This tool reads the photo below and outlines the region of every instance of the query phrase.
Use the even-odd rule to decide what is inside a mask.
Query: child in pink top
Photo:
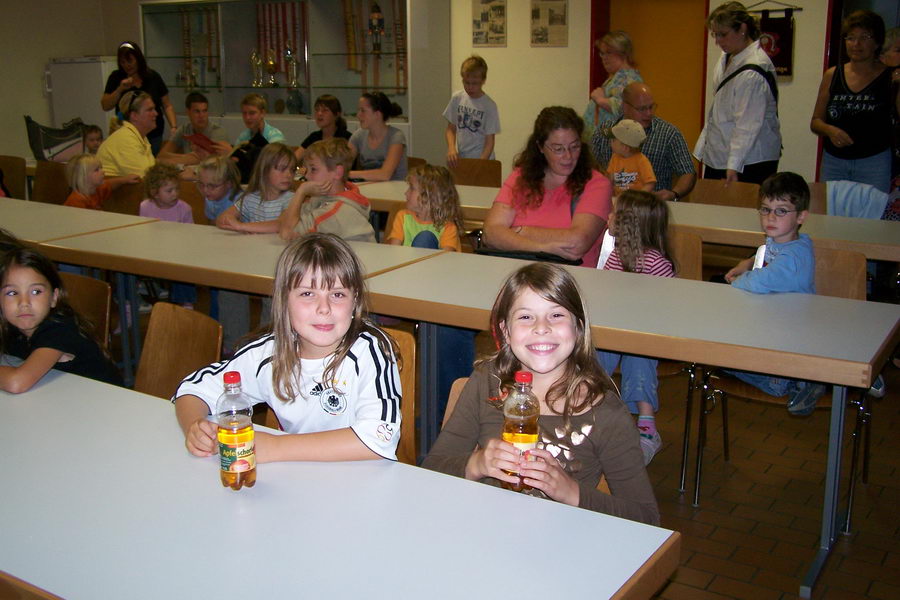
[[[162,163],[158,163],[148,169],[144,178],[145,190],[148,197],[141,203],[139,212],[140,216],[159,219],[159,220],[190,224],[194,223],[191,206],[179,198],[179,172],[176,167]],[[196,300],[196,288],[192,285],[172,282],[171,287],[171,301],[191,310]]]

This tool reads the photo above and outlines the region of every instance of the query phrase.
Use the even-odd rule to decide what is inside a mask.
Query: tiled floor
[[[811,418],[791,418],[784,408],[730,400],[731,462],[725,463],[722,455],[721,416],[717,410],[710,418],[710,433],[705,455],[700,507],[691,506],[693,476],[691,468],[685,494],[678,492],[685,384],[682,378],[663,382],[658,423],[665,445],[648,468],[661,509],[663,526],[680,531],[683,536],[681,567],[657,597],[667,599],[717,599],[784,600],[797,597],[800,579],[809,565],[818,544],[822,504],[829,410],[817,410]],[[900,440],[895,433],[900,425],[900,370],[890,365],[885,369],[889,395],[874,402],[871,472],[868,485],[859,484],[854,508],[852,535],[840,538],[814,590],[813,597],[832,600],[865,598],[900,599]],[[850,443],[855,411],[847,410],[842,494],[846,494]]]

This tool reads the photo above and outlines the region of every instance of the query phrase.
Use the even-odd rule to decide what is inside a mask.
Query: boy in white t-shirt
[[[448,148],[447,163],[450,168],[455,167],[459,158],[494,159],[494,135],[500,132],[499,114],[496,104],[482,89],[487,75],[487,64],[481,56],[473,55],[466,59],[461,66],[461,73],[464,89],[456,92],[451,98],[443,114],[448,123],[445,134]]]

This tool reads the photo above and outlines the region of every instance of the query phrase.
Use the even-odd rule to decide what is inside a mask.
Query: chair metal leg
[[[852,439],[852,449],[850,467],[846,515],[843,526],[841,530],[841,534],[846,535],[851,535],[851,529],[852,513],[856,484],[857,465],[860,447],[861,438],[864,432],[866,417],[866,398],[867,390],[862,390],[860,397],[857,400],[849,402],[857,409],[854,429],[851,435]]]
[[[870,451],[871,443],[871,430],[873,417],[872,413],[873,409],[873,401],[866,395],[864,398],[864,411],[861,413],[864,420],[863,433],[864,431],[862,470],[862,479],[863,483],[868,484],[869,476]],[[867,394],[867,391],[863,393]]]
[[[687,369],[688,377],[688,385],[685,409],[685,420],[682,449],[682,455],[680,477],[678,490],[683,493],[685,490],[687,463],[689,454],[689,448],[693,398],[696,376],[697,365],[692,363]]]
[[[701,387],[699,410],[699,421],[697,447],[696,457],[695,476],[693,506],[698,508],[701,480],[703,452],[706,439],[706,418],[708,413],[707,404],[709,393],[709,384],[710,372],[706,369],[704,369]]]
[[[723,391],[715,391],[714,389],[713,394],[714,396],[718,395],[720,399],[722,416],[723,430],[723,448],[724,460],[729,463],[730,459],[730,445],[728,421],[728,414],[727,393]]]

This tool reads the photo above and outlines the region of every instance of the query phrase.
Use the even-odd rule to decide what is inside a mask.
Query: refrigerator
[[[104,138],[108,137],[109,120],[115,111],[104,111],[99,104],[109,74],[118,68],[116,56],[86,56],[71,58],[59,58],[51,59],[45,72],[45,91],[49,99],[53,122],[52,127],[61,127],[65,122],[79,116],[84,123],[97,125],[104,131]]]

